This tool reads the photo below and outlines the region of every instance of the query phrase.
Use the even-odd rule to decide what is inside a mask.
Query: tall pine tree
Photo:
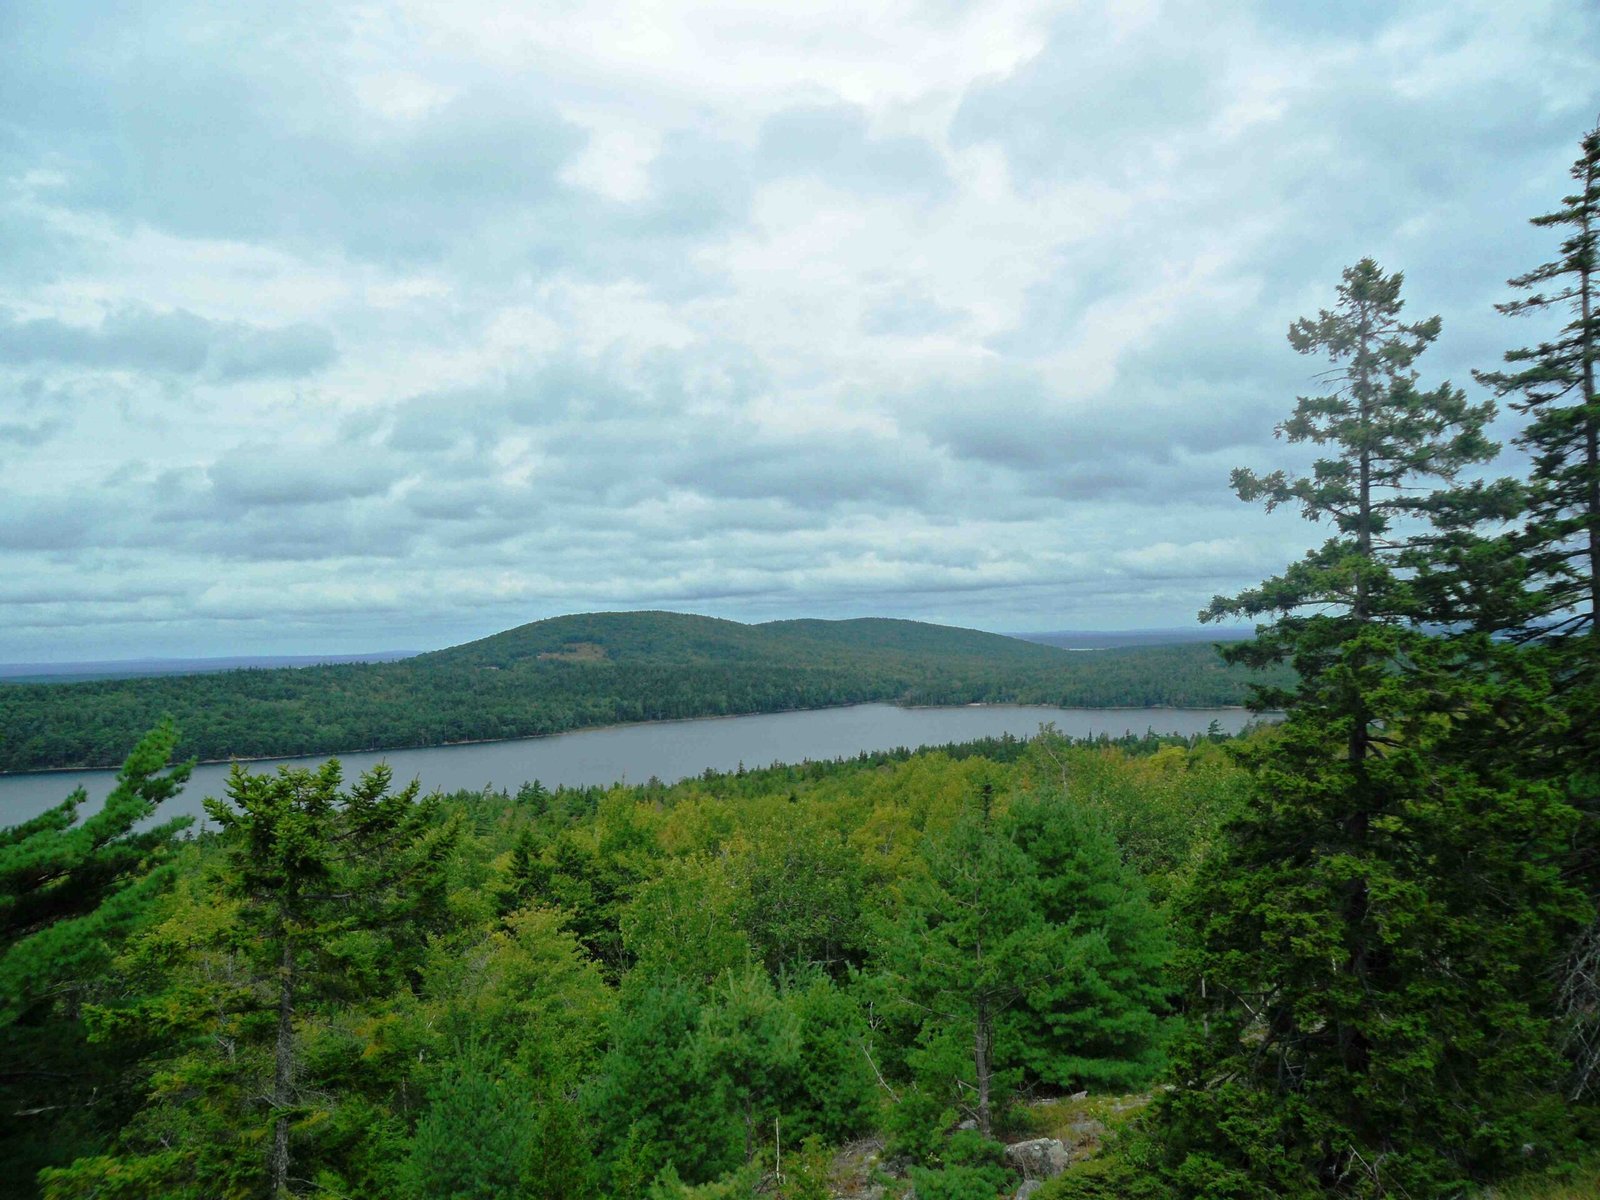
[[[1576,186],[1555,211],[1531,219],[1534,225],[1564,232],[1557,257],[1508,282],[1523,296],[1496,307],[1504,314],[1537,317],[1563,313],[1565,321],[1551,339],[1506,353],[1507,370],[1478,374],[1530,420],[1516,441],[1532,459],[1525,524],[1512,539],[1525,564],[1527,602],[1513,630],[1534,644],[1556,685],[1555,719],[1545,724],[1543,752],[1528,763],[1558,780],[1587,819],[1573,867],[1592,900],[1600,900],[1600,733],[1593,715],[1600,710],[1600,394],[1595,373],[1600,354],[1600,129],[1583,135],[1580,155],[1569,172]],[[1576,1099],[1600,1085],[1600,924],[1597,920],[1569,947],[1558,991],[1572,1061],[1571,1095]]]
[[[1527,294],[1495,307],[1506,315],[1535,315],[1566,310],[1571,316],[1551,340],[1506,352],[1507,370],[1476,374],[1531,420],[1516,440],[1532,460],[1524,550],[1530,562],[1532,589],[1539,603],[1531,615],[1547,634],[1584,634],[1600,642],[1600,393],[1597,389],[1596,365],[1600,355],[1600,129],[1584,134],[1581,154],[1569,172],[1578,186],[1556,211],[1531,219],[1535,226],[1565,229],[1558,257],[1508,282],[1511,287]]]
[[[1444,578],[1459,570],[1475,517],[1500,512],[1505,488],[1458,483],[1458,472],[1493,455],[1483,429],[1494,411],[1448,384],[1423,389],[1411,365],[1439,333],[1439,321],[1403,322],[1400,280],[1368,259],[1345,271],[1336,308],[1290,327],[1294,349],[1327,356],[1334,391],[1301,399],[1280,434],[1326,448],[1310,475],[1233,473],[1241,499],[1300,504],[1308,519],[1332,521],[1336,535],[1281,575],[1234,598],[1217,597],[1201,618],[1276,617],[1254,640],[1226,652],[1236,662],[1293,662],[1299,683],[1262,696],[1287,710],[1283,727],[1245,752],[1256,778],[1252,798],[1185,901],[1193,941],[1186,965],[1194,1027],[1181,1061],[1181,1089],[1165,1103],[1164,1128],[1173,1174],[1188,1194],[1433,1194],[1460,1178],[1496,1169],[1536,1125],[1552,1070],[1539,1003],[1539,969],[1575,908],[1558,870],[1572,815],[1554,789],[1518,778],[1503,757],[1476,759],[1468,750],[1494,722],[1496,691],[1469,668],[1485,642],[1430,635]]]

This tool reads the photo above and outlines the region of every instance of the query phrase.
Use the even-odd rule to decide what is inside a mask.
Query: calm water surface
[[[535,778],[548,787],[641,783],[653,776],[669,783],[710,770],[720,771],[852,756],[865,752],[943,744],[1005,734],[1030,737],[1047,721],[1069,736],[1204,733],[1214,719],[1225,732],[1238,732],[1251,718],[1239,709],[1067,709],[1037,706],[989,706],[910,708],[872,704],[827,710],[652,723],[501,742],[340,755],[348,779],[378,762],[389,762],[399,783],[418,777],[425,791],[493,788],[513,790]],[[113,771],[75,771],[0,776],[0,826],[14,824],[60,801],[75,787],[84,786],[92,802],[102,800],[115,780]],[[197,766],[185,791],[162,807],[165,815],[202,814],[201,799],[222,794],[227,764]],[[326,756],[251,762],[251,770],[265,771],[282,762],[305,765],[322,761]]]

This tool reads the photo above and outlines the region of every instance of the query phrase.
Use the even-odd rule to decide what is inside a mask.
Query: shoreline
[[[809,712],[824,712],[878,705],[910,711],[941,709],[1004,708],[1033,708],[1057,711],[1113,712],[1155,712],[1250,711],[1247,706],[1222,704],[1199,706],[1160,705],[1154,706],[1072,706],[1010,702],[981,702],[908,705],[878,699],[841,704],[688,717],[658,719],[585,726],[558,731],[501,738],[484,738],[399,746],[377,746],[299,753],[196,759],[195,766],[201,766],[339,758],[346,755],[409,752],[541,740],[557,737],[643,727],[731,720]],[[83,766],[49,767],[15,771],[0,771],[0,780],[33,776],[116,772],[120,764],[109,766]]]

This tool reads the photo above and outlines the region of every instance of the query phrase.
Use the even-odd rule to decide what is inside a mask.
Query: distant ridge
[[[1233,627],[1184,627],[1178,628],[1110,631],[1093,631],[1073,630],[1017,633],[1012,636],[1019,639],[1062,648],[1079,650],[1123,647],[1228,642],[1246,640],[1254,636],[1254,629]]]
[[[0,680],[15,682],[62,682],[101,679],[196,674],[243,669],[269,669],[345,663],[393,661],[413,656],[415,651],[379,651],[359,654],[247,656],[179,658],[157,658],[50,663],[0,663]]]
[[[306,755],[514,738],[631,722],[809,709],[875,701],[914,705],[1020,702],[1077,707],[1210,707],[1241,704],[1247,699],[1249,674],[1224,665],[1208,644],[1130,646],[1082,652],[993,633],[896,619],[790,620],[753,625],[677,612],[582,613],[538,621],[470,642],[394,661],[354,662],[72,682],[0,683],[0,771],[115,765],[159,716],[171,714],[182,732],[178,755],[212,759]]]
[[[1001,634],[899,619],[879,618],[782,620],[757,624],[665,611],[575,614],[541,620],[468,643],[415,657],[419,664],[467,663],[505,667],[532,657],[566,655],[571,646],[601,647],[611,662],[643,661],[686,663],[768,661],[776,657],[785,659],[817,649],[871,654],[892,653],[926,654],[1014,662],[1041,662],[1037,644]]]

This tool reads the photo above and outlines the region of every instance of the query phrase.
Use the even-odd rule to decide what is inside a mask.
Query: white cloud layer
[[[854,4],[207,3],[164,0],[118,10],[68,1],[0,7],[0,660],[433,647],[563,611],[663,606],[733,617],[900,615],[999,629],[1173,625],[1297,555],[1319,531],[1239,505],[1225,486],[1229,467],[1297,461],[1271,434],[1316,369],[1284,344],[1288,321],[1330,302],[1340,268],[1367,253],[1407,275],[1412,312],[1443,314],[1446,330],[1423,374],[1460,380],[1537,334],[1493,315],[1505,278],[1543,260],[1551,242],[1525,220],[1555,203],[1600,93],[1600,17],[1586,0],[1351,3],[1014,2]]]

